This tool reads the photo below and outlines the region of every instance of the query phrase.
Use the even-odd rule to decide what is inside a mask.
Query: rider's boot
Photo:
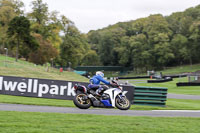
[[[103,90],[103,88],[100,88],[96,90],[96,95],[100,97],[101,97]]]

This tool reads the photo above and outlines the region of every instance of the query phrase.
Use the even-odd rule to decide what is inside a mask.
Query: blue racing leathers
[[[98,75],[93,76],[90,80],[90,83],[97,85],[100,85],[100,82],[103,82],[105,84],[110,85],[110,82],[104,79],[100,76]]]
[[[102,82],[107,85],[110,85],[110,82],[104,79],[100,76],[98,75],[93,76],[90,80],[90,85],[89,83],[88,88],[93,89],[97,89],[96,92],[99,93],[103,91],[105,89],[100,86],[100,82]]]

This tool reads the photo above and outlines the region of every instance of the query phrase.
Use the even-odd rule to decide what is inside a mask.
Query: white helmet
[[[100,71],[97,71],[96,74],[97,75],[101,76],[103,78],[104,77],[104,73]]]

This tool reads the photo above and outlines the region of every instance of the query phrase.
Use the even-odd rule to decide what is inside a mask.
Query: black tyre
[[[118,95],[115,100],[115,104],[118,109],[123,110],[128,110],[129,109],[131,105],[129,100],[128,100],[124,95],[121,99]]]
[[[91,102],[90,99],[86,99],[84,98],[88,96],[87,95],[83,93],[79,93],[81,94],[77,94],[74,98],[73,101],[76,106],[81,109],[87,109],[91,106]]]

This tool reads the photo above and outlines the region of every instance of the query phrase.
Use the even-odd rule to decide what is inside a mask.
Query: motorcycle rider
[[[112,83],[104,79],[103,80],[104,74],[104,73],[100,71],[97,71],[96,74],[97,75],[95,75],[88,81],[90,81],[90,85],[89,83],[88,88],[92,89],[96,89],[96,95],[101,96],[101,93],[107,89],[107,87],[103,86],[100,85],[100,82],[102,82],[107,85],[114,85]]]

